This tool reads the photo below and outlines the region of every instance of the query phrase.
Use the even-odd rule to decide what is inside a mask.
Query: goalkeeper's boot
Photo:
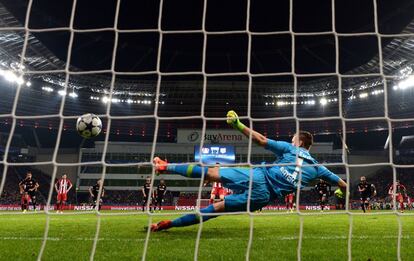
[[[165,221],[161,221],[155,224],[152,224],[150,230],[151,228],[151,232],[157,232],[171,228],[172,224],[171,220],[163,220]]]
[[[168,163],[165,159],[165,161],[160,159],[159,157],[155,157],[153,160],[153,162],[155,166],[155,171],[158,175],[159,174],[166,171],[167,169],[167,165]]]

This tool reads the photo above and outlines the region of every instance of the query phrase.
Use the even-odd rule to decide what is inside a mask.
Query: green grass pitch
[[[54,215],[50,217],[50,230],[42,260],[89,260],[96,228],[97,216],[92,214],[82,215]],[[278,216],[258,215],[253,217],[254,231],[250,255],[250,260],[297,260],[297,251],[300,223],[300,217],[295,214]],[[101,216],[101,227],[94,260],[141,260],[146,236],[143,227],[148,224],[148,215],[128,215],[124,216]],[[302,260],[348,260],[347,252],[349,221],[348,215],[320,215],[316,216],[303,216],[303,225]],[[245,260],[249,236],[250,217],[246,215],[235,215],[216,218],[204,223],[200,241],[198,260]],[[398,221],[396,215],[363,215],[365,216],[353,216],[352,260],[397,260]],[[46,219],[45,214],[27,215],[7,215],[0,215],[0,260],[36,260],[42,243]],[[149,240],[146,260],[193,260],[198,229],[198,225],[184,228],[174,228],[166,232],[152,233]],[[414,216],[402,216],[401,260],[414,260]],[[155,216],[153,221],[158,221],[172,216]]]

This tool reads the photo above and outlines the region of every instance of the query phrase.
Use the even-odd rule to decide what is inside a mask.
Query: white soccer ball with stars
[[[88,113],[81,116],[77,119],[76,128],[77,132],[84,138],[91,138],[95,137],[99,135],[102,129],[102,122],[100,118],[96,115],[91,113]]]

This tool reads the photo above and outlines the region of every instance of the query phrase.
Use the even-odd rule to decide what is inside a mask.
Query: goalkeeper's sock
[[[203,169],[204,169],[204,174],[206,175],[208,171],[208,167],[201,167],[197,165],[191,164],[187,165],[168,165],[167,167],[167,171],[171,171],[179,174],[185,177],[194,178],[201,178]]]
[[[403,211],[404,209],[404,203],[402,202],[400,202],[400,210]]]
[[[172,227],[179,227],[188,226],[192,225],[197,224],[200,222],[200,216],[197,214],[188,214],[173,220],[171,224]],[[209,206],[200,210],[201,213],[215,213],[214,207],[213,205],[209,205]],[[201,216],[203,222],[204,222],[212,218],[218,217],[216,216],[209,215],[207,216]]]
[[[361,207],[364,213],[366,212],[365,208],[365,204],[363,203],[362,202]]]

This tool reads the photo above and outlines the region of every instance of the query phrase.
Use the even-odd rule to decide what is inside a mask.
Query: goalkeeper
[[[239,119],[235,111],[229,111],[227,114],[227,123],[248,137],[251,135],[253,141],[268,150],[274,153],[277,159],[274,164],[283,164],[283,166],[261,167],[256,167],[252,169],[240,168],[202,167],[194,164],[182,165],[171,165],[157,157],[153,160],[157,174],[165,171],[176,173],[189,178],[201,178],[203,171],[206,182],[221,182],[224,187],[241,192],[237,194],[227,195],[223,201],[212,204],[207,207],[200,210],[203,215],[193,214],[188,214],[174,220],[167,220],[151,225],[151,231],[155,232],[173,227],[178,227],[187,226],[199,223],[201,218],[203,222],[218,216],[213,213],[228,212],[239,212],[246,211],[248,206],[250,175],[253,179],[250,200],[250,211],[254,211],[263,207],[276,198],[281,198],[297,190],[300,174],[301,180],[300,189],[307,185],[313,180],[318,179],[323,179],[332,184],[339,184],[337,185],[345,191],[346,183],[336,175],[323,166],[308,166],[319,163],[310,155],[309,150],[313,143],[313,136],[309,132],[301,131],[293,137],[291,143],[269,139],[244,125]]]
[[[345,195],[341,189],[339,188],[337,189],[336,189],[334,193],[336,201],[336,208],[340,210],[344,210],[345,208],[345,204],[346,198],[345,200]]]

